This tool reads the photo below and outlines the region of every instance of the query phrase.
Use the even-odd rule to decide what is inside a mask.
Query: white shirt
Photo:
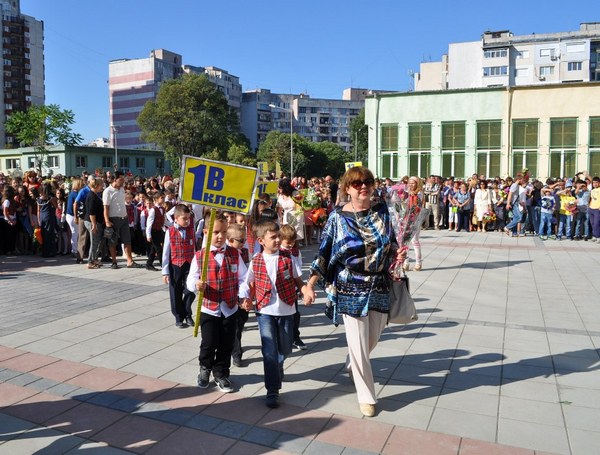
[[[195,286],[200,276],[201,270],[194,256],[186,282],[186,286],[189,291],[197,294],[198,292]],[[213,311],[202,305],[200,312],[220,317],[222,313],[226,317],[228,317],[235,313],[238,309],[237,303],[233,308],[229,308],[225,302],[221,302],[216,311]],[[240,291],[237,297],[242,297],[241,290],[247,274],[247,268],[238,250],[238,283],[240,287]],[[215,255],[215,259],[220,266],[222,265],[224,257],[224,252],[219,252]],[[211,245],[210,252],[218,249]]]
[[[271,298],[268,304],[263,307],[259,312],[262,314],[276,316],[287,316],[296,313],[295,305],[289,305],[281,300],[278,295],[275,283],[278,269],[279,253],[269,254],[262,252],[265,263],[267,274],[271,282]],[[255,277],[253,269],[253,262],[251,262],[247,272],[246,278],[243,284],[240,288],[240,297],[249,298],[250,294],[250,284],[255,281]],[[301,277],[302,273],[300,268],[300,271],[293,260],[295,259],[292,255],[292,261],[293,265],[292,270],[293,278]]]
[[[127,217],[127,213],[125,199],[125,193],[123,188],[116,189],[111,184],[102,192],[102,201],[104,206],[109,206],[109,217],[114,217],[123,218]]]
[[[145,232],[146,238],[150,238],[151,236],[152,227],[154,223],[156,206],[155,206],[148,211],[148,217],[146,221],[145,222]],[[164,231],[166,230],[165,226],[164,225],[160,228]]]

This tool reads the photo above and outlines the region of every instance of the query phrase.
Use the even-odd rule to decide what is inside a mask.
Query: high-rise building
[[[600,23],[581,23],[579,31],[523,35],[514,35],[508,30],[484,32],[479,41],[449,44],[448,55],[443,56],[441,62],[427,62],[421,64],[420,71],[414,74],[414,91],[422,91],[532,85],[600,81]]]
[[[43,22],[21,13],[19,0],[4,1],[0,2],[0,15],[2,26],[2,39],[3,69],[0,82],[2,93],[4,109],[0,109],[0,143],[8,147],[17,147],[16,140],[12,135],[6,134],[4,125],[8,117],[14,112],[27,110],[31,105],[43,105],[45,101],[44,66]]]
[[[141,130],[137,123],[137,119],[147,101],[155,99],[162,82],[171,79],[178,77],[182,74],[182,59],[181,55],[162,49],[152,50],[148,58],[140,59],[128,59],[114,60],[109,63],[109,94],[110,140],[112,147],[140,148],[153,148],[154,144],[144,143],[141,138]]]
[[[155,99],[161,84],[167,80],[179,77],[184,73],[206,74],[209,80],[214,83],[227,99],[229,104],[239,115],[242,89],[238,77],[232,75],[222,69],[210,66],[206,67],[200,67],[189,65],[182,65],[182,56],[173,52],[163,49],[152,50],[148,58],[140,59],[126,59],[114,60],[109,63],[109,112],[111,128],[110,135],[112,147],[147,148],[154,148],[154,144],[146,143],[141,139],[141,131],[137,123],[137,119],[146,102]]]
[[[321,142],[328,141],[336,143],[349,152],[352,147],[350,124],[351,120],[359,114],[364,105],[364,94],[365,90],[361,89],[353,94],[354,99],[331,99],[311,98],[306,94],[275,94],[266,89],[251,90],[242,94],[242,131],[250,141],[252,150],[257,148],[271,130],[296,133],[313,142]]]

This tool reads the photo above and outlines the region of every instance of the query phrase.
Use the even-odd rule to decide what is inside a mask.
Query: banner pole
[[[217,211],[215,208],[211,208],[210,212],[210,216],[207,236],[205,250],[202,265],[200,280],[206,283],[208,268],[208,264],[210,256],[210,248],[213,231],[213,229]],[[198,337],[198,331],[200,322],[201,310],[204,292],[202,289],[198,292],[197,310],[193,335],[194,337]]]

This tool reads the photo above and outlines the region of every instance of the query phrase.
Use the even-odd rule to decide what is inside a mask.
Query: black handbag
[[[392,280],[390,284],[388,323],[401,324],[406,324],[418,320],[418,317],[414,301],[409,291],[409,280],[407,276],[403,276],[400,280],[396,281]]]

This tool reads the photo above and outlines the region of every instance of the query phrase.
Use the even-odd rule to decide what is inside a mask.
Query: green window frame
[[[412,123],[408,125],[408,150],[411,151],[421,151],[419,150],[427,151],[431,150],[431,123]]]
[[[512,149],[538,149],[538,141],[539,123],[538,119],[527,119],[523,120],[513,120]]]
[[[592,150],[589,154],[589,175],[593,177],[597,177],[596,176],[600,177],[600,150]]]
[[[409,175],[414,176],[423,177],[431,175],[431,152],[421,152],[417,151],[408,154],[408,163]]]
[[[442,152],[442,176],[445,178],[452,176],[459,178],[463,178],[465,175],[465,153],[463,152],[453,151],[455,152]]]
[[[379,173],[380,177],[385,178],[389,177],[393,180],[398,179],[398,163],[399,155],[396,153],[385,153],[381,155],[381,172]]]
[[[550,148],[574,148],[577,144],[577,118],[556,118],[550,120]]]
[[[559,177],[573,176],[577,172],[576,167],[577,155],[575,150],[551,150],[550,155],[550,176],[554,178]]]
[[[496,120],[492,121],[477,121],[477,149],[501,149],[501,142],[502,124],[500,120]]]
[[[484,175],[490,178],[500,176],[500,171],[501,155],[500,151],[487,150],[485,151],[478,151],[477,156],[477,169],[478,175]]]
[[[589,123],[589,148],[600,148],[600,117],[593,117],[595,118],[590,118]]]
[[[538,155],[537,151],[533,150],[526,151],[524,150],[514,150],[512,156],[512,163],[513,175],[514,175],[526,168],[529,170],[530,176],[534,178],[538,176]]]
[[[442,150],[465,150],[465,137],[466,125],[464,121],[460,122],[442,122]]]
[[[381,151],[398,151],[398,125],[381,125]]]

